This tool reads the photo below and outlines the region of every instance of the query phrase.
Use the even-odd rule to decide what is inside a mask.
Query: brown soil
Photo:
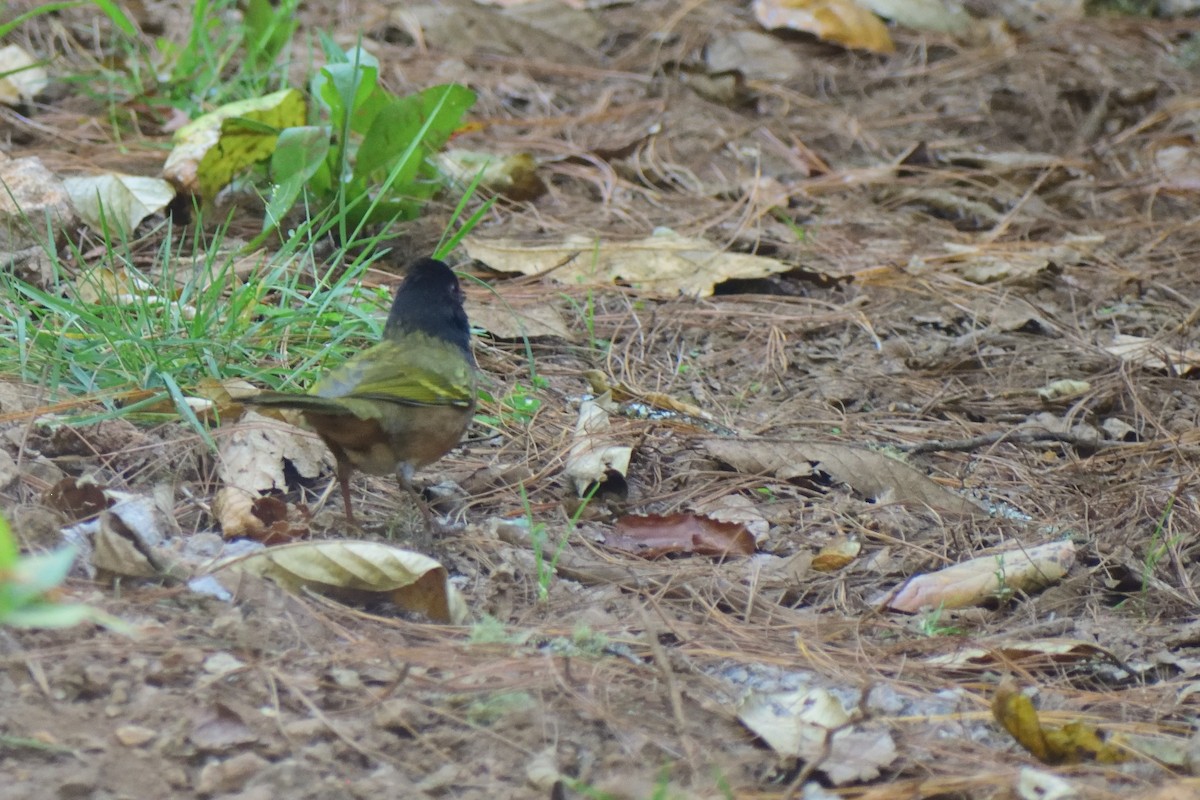
[[[528,425],[506,417],[499,436],[482,428],[420,478],[457,481],[469,493],[464,526],[429,545],[462,586],[476,626],[452,628],[250,585],[230,604],[175,586],[71,582],[70,593],[136,625],[136,641],[99,629],[0,634],[0,793],[6,798],[249,798],[797,797],[807,780],[852,798],[1015,798],[1023,767],[1057,773],[1087,798],[1190,797],[1197,672],[1197,417],[1197,270],[1197,23],[1123,18],[1045,18],[1019,6],[991,8],[971,41],[895,28],[896,55],[874,57],[787,33],[775,39],[796,61],[787,77],[758,75],[755,61],[715,82],[703,53],[757,24],[743,4],[643,2],[588,12],[603,29],[590,49],[554,27],[535,51],[490,21],[505,12],[464,5],[460,36],[421,48],[384,5],[353,1],[305,12],[304,30],[333,29],[346,44],[361,31],[396,92],[456,79],[478,90],[481,128],[455,144],[485,151],[534,153],[549,191],[533,201],[501,201],[479,233],[549,243],[573,233],[640,239],[658,226],[787,262],[792,273],[721,287],[713,298],[662,298],[619,287],[567,287],[470,268],[518,310],[555,304],[574,336],[534,340],[541,408]],[[659,392],[712,414],[713,425],[681,415],[614,416],[613,440],[634,447],[627,498],[588,507],[542,600],[527,536],[498,520],[524,517],[519,482],[554,542],[567,534],[563,463],[589,368],[639,393]],[[210,458],[183,426],[81,430],[83,446],[36,442],[59,468],[135,492],[172,491],[182,538],[216,529],[204,508],[216,490]],[[702,442],[719,437],[886,446],[940,484],[993,508],[994,515],[950,515],[881,491],[872,497],[826,474],[746,474],[709,455]],[[963,611],[904,615],[880,609],[880,600],[909,577],[984,554],[1066,538],[1076,545],[1075,566],[1050,588]],[[650,561],[602,547],[618,513],[685,513],[731,495],[745,498],[770,527],[754,559],[687,556]],[[851,711],[860,735],[891,734],[894,758],[830,749],[799,761],[782,759],[737,720],[738,703],[750,692],[825,687]],[[1168,736],[1186,755],[1044,766],[993,723],[988,707],[1003,676],[1035,689],[1046,724],[1086,721],[1107,736]],[[26,121],[11,115],[10,156],[37,155],[59,173],[97,167],[154,173],[155,136],[133,144],[134,157],[108,141],[104,112],[68,91]],[[371,538],[408,537],[403,495],[389,481],[358,477],[355,498]],[[26,472],[0,498],[29,546],[54,546],[37,476]],[[524,344],[477,337],[477,355],[496,398],[530,382]],[[30,24],[32,47],[90,46],[84,13]],[[453,202],[407,231],[406,255],[428,252]],[[862,547],[843,567],[821,572],[811,560],[825,546],[847,539]],[[1116,334],[1151,338],[1159,363],[1107,351]],[[1036,390],[1062,378],[1088,382],[1080,394],[1044,399]],[[313,526],[325,536],[346,531],[332,509]],[[27,424],[4,442],[20,460]],[[147,2],[148,19],[179,15]],[[937,661],[979,646],[978,658]],[[250,236],[259,219],[235,220]],[[1028,653],[1064,641],[1061,653]]]

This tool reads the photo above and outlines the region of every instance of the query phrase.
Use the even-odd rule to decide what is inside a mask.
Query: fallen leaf
[[[666,296],[684,295],[705,297],[712,294],[716,284],[732,279],[760,278],[789,271],[794,267],[768,257],[722,251],[704,239],[682,236],[672,231],[662,231],[644,239],[627,242],[609,242],[577,234],[557,243],[538,244],[512,239],[485,239],[469,236],[462,242],[467,254],[497,271],[533,275],[549,274],[556,281],[570,285],[607,285],[619,281],[641,291]]]
[[[613,532],[605,537],[605,545],[610,548],[633,553],[648,558],[658,558],[665,555],[690,554],[713,556],[750,555],[756,551],[756,543],[746,526],[738,522],[724,522],[700,515],[681,513],[669,515],[627,515],[618,519]]]
[[[305,542],[278,546],[222,562],[210,572],[215,575],[227,572],[244,572],[267,578],[291,592],[308,589],[345,601],[357,603],[386,599],[404,611],[421,614],[436,622],[459,624],[466,618],[466,606],[459,592],[448,583],[446,569],[438,562],[422,554],[374,542],[335,540]]]
[[[316,478],[331,465],[328,451],[317,436],[294,426],[252,411],[247,411],[240,420],[225,431],[219,442],[219,463],[218,474],[223,484],[254,494],[270,491],[287,491],[284,462],[290,463],[298,475],[305,478]]]
[[[1130,755],[1122,749],[1106,742],[1101,731],[1094,726],[1083,722],[1073,722],[1058,728],[1042,725],[1029,697],[1019,692],[1012,683],[1005,681],[997,688],[991,707],[994,719],[1027,750],[1042,762],[1048,764],[1074,764],[1087,761],[1109,764],[1123,763]]]
[[[163,211],[175,196],[175,188],[167,181],[157,178],[110,173],[102,175],[64,178],[63,183],[79,216],[88,226],[97,231],[118,231],[127,235],[149,216]]]
[[[994,600],[998,595],[1016,592],[1033,592],[1061,579],[1074,564],[1075,550],[1072,541],[1064,540],[980,557],[931,573],[916,576],[905,583],[886,605],[891,610],[914,613],[923,608],[960,608]]]
[[[1090,642],[1070,639],[1052,638],[1027,641],[1004,641],[990,642],[985,646],[968,646],[926,659],[926,663],[946,667],[976,667],[980,669],[1015,666],[1027,671],[1042,670],[1060,671],[1064,666],[1093,663],[1097,661],[1119,662],[1114,654]]]
[[[832,572],[841,569],[854,561],[861,550],[861,543],[848,537],[840,536],[833,541],[825,545],[813,559],[811,563],[812,569],[821,572]]]
[[[163,177],[184,192],[210,200],[241,171],[255,163],[269,158],[274,151],[279,131],[285,128],[304,125],[307,111],[303,94],[296,89],[286,89],[264,96],[226,104],[186,125],[174,134],[175,145],[163,166]]]
[[[1151,339],[1129,335],[1119,334],[1113,337],[1112,343],[1104,348],[1107,352],[1143,369],[1164,372],[1177,375],[1187,375],[1200,366],[1200,351],[1191,349],[1183,350],[1166,346]]]
[[[49,82],[48,74],[27,51],[16,45],[0,46],[0,103],[11,106],[15,106],[30,102],[45,89]]]
[[[575,338],[556,306],[546,302],[518,307],[490,297],[483,301],[469,298],[464,305],[473,327],[483,330],[498,340],[514,340],[544,338],[557,338],[572,342]]]
[[[785,441],[723,439],[707,439],[700,444],[710,455],[744,473],[774,476],[783,480],[812,476],[818,472],[823,472],[873,501],[882,502],[888,501],[931,507],[942,511],[967,515],[986,515],[986,511],[977,504],[944,488],[913,467],[878,451],[849,445]]]
[[[751,693],[737,710],[739,720],[780,755],[810,761],[820,759],[818,768],[835,785],[871,780],[896,759],[898,752],[891,736],[883,726],[850,725],[850,716],[837,698],[825,688],[809,689],[777,693]]]
[[[435,156],[436,163],[442,173],[467,186],[478,178],[480,189],[502,195],[516,201],[526,201],[535,199],[545,193],[547,187],[537,173],[538,162],[530,153],[502,155],[458,149],[450,149]]]
[[[571,481],[578,495],[583,496],[596,484],[604,484],[618,478],[623,485],[632,455],[632,447],[614,442],[608,415],[598,400],[585,400],[581,404],[573,435],[572,444],[566,458],[564,472]]]
[[[884,54],[895,52],[895,46],[883,22],[870,11],[851,0],[755,0],[752,7],[756,18],[765,29],[785,28],[812,34],[845,47]]]
[[[973,20],[960,3],[953,0],[857,0],[860,4],[880,16],[894,21],[906,27],[921,30],[956,34],[965,32],[971,27]]]

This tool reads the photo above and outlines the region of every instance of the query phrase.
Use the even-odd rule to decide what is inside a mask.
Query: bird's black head
[[[384,338],[394,338],[409,332],[419,332],[455,345],[471,359],[469,323],[463,305],[463,295],[457,277],[445,263],[431,258],[422,258],[410,265],[405,278],[397,291],[384,331]]]

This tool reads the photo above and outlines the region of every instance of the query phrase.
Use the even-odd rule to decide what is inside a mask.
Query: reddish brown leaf
[[[613,533],[607,537],[606,545],[611,548],[635,553],[647,558],[657,558],[665,555],[682,553],[719,556],[734,555],[752,555],[755,551],[755,540],[744,524],[718,521],[705,516],[690,514],[675,514],[666,516],[658,515],[641,516],[631,515],[620,518]]]

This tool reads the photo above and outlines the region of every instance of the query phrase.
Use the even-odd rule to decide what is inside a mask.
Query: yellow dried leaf
[[[1020,744],[1041,761],[1048,764],[1072,764],[1087,761],[1109,764],[1125,762],[1129,756],[1126,751],[1106,741],[1100,731],[1093,725],[1077,721],[1055,728],[1042,725],[1030,698],[1020,693],[1011,682],[1005,681],[997,689],[991,705],[993,716]]]
[[[885,54],[894,52],[895,46],[883,22],[870,11],[849,0],[756,0],[753,7],[756,18],[767,29],[785,28],[813,34],[822,39],[850,48]]]

